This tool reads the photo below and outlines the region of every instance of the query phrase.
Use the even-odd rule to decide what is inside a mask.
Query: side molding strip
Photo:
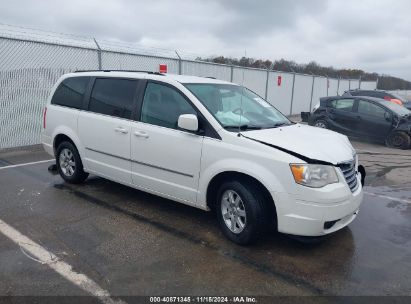
[[[169,172],[192,178],[194,177],[194,175],[181,172],[170,169],[169,169],[146,163],[137,161],[131,159],[125,158],[111,154],[103,152],[86,147],[87,150],[98,153],[113,157],[128,161],[130,161],[134,163],[146,166],[157,169]]]

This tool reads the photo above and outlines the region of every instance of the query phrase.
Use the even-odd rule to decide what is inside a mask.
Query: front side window
[[[132,111],[134,96],[136,92],[137,84],[137,80],[120,79],[113,78],[109,79],[96,79],[92,92],[89,105],[89,111],[93,112],[117,117],[130,119]]]
[[[62,81],[62,82],[58,87],[51,101],[51,104],[54,104],[68,107],[78,109],[82,109],[83,105],[83,100],[90,78],[88,77],[71,77],[73,78],[68,78]]]
[[[367,101],[361,100],[360,99],[358,106],[358,112],[359,114],[363,114],[380,118],[384,118],[386,114],[385,113],[389,114],[386,110],[379,106]]]
[[[284,115],[267,102],[257,95],[246,88],[235,85],[225,84],[206,84],[197,83],[193,84],[184,84],[200,101],[219,122],[225,128],[231,131],[251,129],[261,129],[287,125],[292,124]]]
[[[197,114],[196,110],[193,107],[178,91],[168,86],[156,83],[149,82],[147,85],[144,96],[141,112],[141,121],[147,123],[160,126],[174,129],[178,129],[178,119],[181,114]]]
[[[354,104],[354,99],[338,99],[340,100],[335,100],[331,101],[330,106],[331,107],[338,110],[347,111],[352,111]]]

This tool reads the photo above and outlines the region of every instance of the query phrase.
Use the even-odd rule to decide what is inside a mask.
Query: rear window
[[[77,109],[82,109],[83,105],[83,100],[90,78],[88,77],[74,77],[72,78],[68,78],[64,80],[58,87],[51,101],[51,104],[59,105]]]
[[[120,79],[116,79],[96,79],[93,88],[89,105],[89,111],[102,114],[118,117],[130,119],[132,111],[134,96],[136,92],[137,84],[137,80]]]

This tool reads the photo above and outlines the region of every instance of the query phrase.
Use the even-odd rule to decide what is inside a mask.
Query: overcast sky
[[[246,52],[249,57],[275,60],[282,58],[304,63],[314,60],[323,65],[331,65],[335,67],[360,68],[370,72],[386,73],[411,80],[411,0],[280,0],[276,1],[240,0],[197,0],[173,1],[157,0],[153,1],[119,0],[67,0],[63,1],[49,0],[14,0],[0,2],[0,23],[29,27],[52,31],[91,36],[103,39],[113,39],[136,43],[142,46],[176,49],[201,55],[219,55],[241,57]]]

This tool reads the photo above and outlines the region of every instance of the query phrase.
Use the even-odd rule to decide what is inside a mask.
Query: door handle
[[[134,134],[136,137],[147,138],[149,138],[149,136],[146,132],[142,131],[135,131]]]
[[[128,133],[128,129],[127,131],[126,129],[121,127],[118,127],[114,129],[115,131],[123,134],[127,134]]]

